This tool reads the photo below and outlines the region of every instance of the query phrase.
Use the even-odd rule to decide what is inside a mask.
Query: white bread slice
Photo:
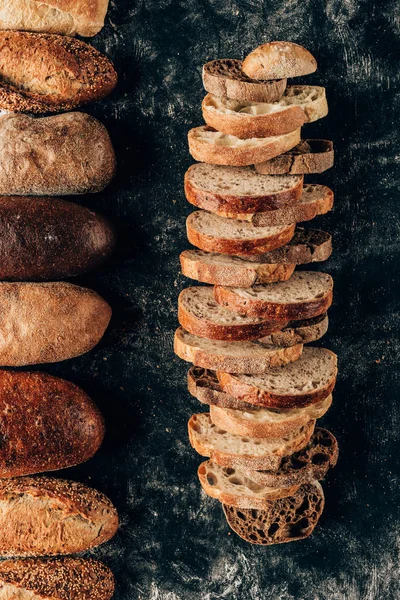
[[[195,206],[214,213],[231,212],[238,213],[249,213],[260,212],[277,209],[300,200],[303,188],[303,176],[278,176],[274,175],[268,176],[258,174],[254,167],[238,167],[211,165],[204,163],[198,163],[191,166],[185,174],[185,194],[188,201]]]
[[[329,321],[327,313],[323,313],[311,319],[309,319],[290,321],[288,325],[280,331],[264,337],[259,340],[262,343],[286,347],[298,344],[305,344],[316,341],[325,335],[328,329]]]
[[[264,162],[289,150],[298,144],[301,139],[300,128],[282,135],[263,138],[252,138],[243,140],[234,136],[224,134],[207,126],[201,126],[190,130],[188,136],[189,150],[194,159],[199,161],[218,165],[247,166],[259,163]]]
[[[257,164],[255,168],[261,174],[267,174],[271,175],[275,174],[306,174],[321,173],[332,167],[334,163],[334,149],[332,141],[321,139],[306,139],[301,141],[298,145],[291,150],[264,163]]]
[[[287,321],[275,321],[243,316],[237,314],[226,309],[216,302],[213,296],[213,289],[209,286],[193,286],[183,290],[179,295],[178,304],[178,320],[182,327],[193,335],[213,340],[232,341],[239,341],[256,339],[280,330],[287,325]]]
[[[224,408],[229,408],[243,410],[257,410],[256,406],[242,402],[224,393],[221,388],[215,371],[195,366],[191,366],[188,372],[187,380],[189,393],[196,398],[202,403],[208,405],[215,405]]]
[[[311,271],[295,271],[289,280],[265,285],[257,285],[251,288],[238,288],[223,286],[214,286],[214,297],[220,305],[241,315],[277,320],[308,319],[319,315],[327,311],[332,302],[333,294],[333,280],[329,274]]]
[[[237,221],[230,219],[226,219],[205,211],[197,211],[189,215],[186,222],[188,239],[190,243],[204,251],[217,252],[232,255],[243,255],[262,254],[283,246],[288,243],[293,236],[295,229],[295,224],[275,227],[256,227],[244,221]]]
[[[253,481],[237,468],[229,467],[223,467],[212,461],[208,460],[201,463],[198,469],[198,476],[202,487],[207,495],[229,505],[239,508],[254,509],[265,509],[269,501],[286,497],[295,493],[300,486],[296,485],[284,488],[273,488],[261,485]]]
[[[330,395],[335,385],[337,373],[337,358],[335,354],[327,349],[304,346],[301,357],[295,362],[273,370],[263,375],[231,374],[219,371],[217,375],[223,391],[243,401],[260,406],[276,408],[300,408],[320,401]]]
[[[174,351],[181,358],[198,366],[206,369],[219,370],[234,373],[256,373],[261,374],[267,372],[272,368],[296,361],[300,357],[302,350],[302,344],[289,347],[279,347],[248,341],[221,341],[198,337],[189,333],[180,327],[175,333],[174,344]]]
[[[191,445],[200,455],[209,457],[218,464],[226,467],[245,468],[255,470],[263,470],[278,471],[282,458],[300,450],[308,444],[315,427],[315,421],[311,421],[304,427],[282,438],[267,439],[251,438],[231,434],[215,426],[211,421],[209,413],[200,413],[191,416],[188,425],[189,438]]]
[[[328,259],[332,252],[332,236],[328,233],[324,231],[315,229],[306,229],[302,227],[297,227],[292,238],[286,245],[272,251],[259,255],[246,256],[245,259],[251,262],[272,264],[281,263],[298,265],[324,261]]]
[[[315,72],[317,68],[317,64],[316,60],[308,50],[301,46],[292,42],[282,41],[275,41],[263,44],[255,49],[247,56],[243,62],[242,67],[243,72],[248,76],[255,79],[276,79],[294,77],[305,75]]]

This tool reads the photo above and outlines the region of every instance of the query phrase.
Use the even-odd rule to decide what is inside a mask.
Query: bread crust
[[[301,141],[300,144],[291,150],[264,163],[260,163],[255,166],[256,170],[261,174],[306,174],[321,173],[332,167],[334,163],[334,150],[332,141],[321,139],[307,139]]]
[[[246,260],[262,263],[275,263],[306,264],[324,261],[328,259],[332,252],[332,236],[325,231],[313,229],[305,229],[302,227],[297,227],[293,236],[289,243],[284,246],[259,256],[247,256]]]
[[[0,31],[0,71],[1,75],[0,90],[0,108],[7,111],[39,114],[72,110],[86,103],[103,98],[113,90],[117,82],[117,75],[110,60],[91,46],[77,39],[53,34],[43,34],[15,31]]]
[[[260,45],[243,60],[242,69],[249,77],[256,79],[274,79],[284,77],[295,77],[309,74],[315,72],[317,68],[317,62],[310,52],[300,45],[291,42],[275,41]]]
[[[259,410],[253,405],[240,401],[233,397],[229,396],[222,391],[216,375],[214,371],[210,371],[193,365],[189,370],[187,379],[188,383],[188,390],[190,394],[198,399],[202,403],[208,405],[215,405],[224,408],[228,408],[242,410]]]
[[[213,132],[213,128],[206,126],[191,129],[188,135],[189,151],[195,160],[211,164],[237,166],[248,166],[268,160],[291,149],[299,143],[301,138],[299,129],[275,138],[260,145],[244,146],[238,147],[218,145],[214,143],[205,142],[197,136],[202,131],[209,132]]]
[[[245,75],[242,70],[242,61],[234,59],[217,59],[204,64],[202,74],[204,87],[206,91],[222,98],[229,98],[241,101],[274,102],[280,99],[286,88],[287,83],[287,79],[261,81],[253,80]]]
[[[288,326],[284,328],[279,332],[274,333],[259,340],[261,343],[270,344],[287,347],[301,343],[302,344],[313,342],[323,337],[327,332],[329,324],[329,319],[327,313],[323,313],[316,317],[303,321],[295,321],[289,322]]]

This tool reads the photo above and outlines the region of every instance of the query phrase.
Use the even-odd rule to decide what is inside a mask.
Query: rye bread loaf
[[[118,518],[116,510],[109,499],[103,494],[82,484],[66,480],[43,477],[20,477],[12,479],[0,480],[0,556],[47,556],[78,553],[99,545],[107,541],[116,533],[118,526]]]
[[[104,435],[104,423],[103,418],[97,407],[82,389],[67,381],[40,372],[20,372],[0,369],[0,427],[2,435],[2,443],[0,447],[0,478],[7,478],[44,472],[67,468],[84,462],[93,456],[101,445]]]
[[[339,453],[338,444],[336,438],[328,430],[317,427],[314,432],[309,442],[302,450],[291,455],[283,458],[279,470],[275,472],[269,471],[242,470],[252,480],[262,485],[266,485],[272,487],[288,487],[292,485],[300,485],[310,483],[314,480],[319,480],[323,479],[330,468],[335,466],[337,462]]]
[[[223,392],[220,385],[217,377],[215,371],[210,370],[195,366],[192,366],[188,372],[188,390],[190,394],[198,399],[202,404],[219,406],[225,408],[244,410],[258,410],[258,407],[239,400]]]
[[[277,175],[278,174],[306,174],[321,173],[332,167],[334,163],[334,153],[333,144],[330,140],[316,139],[305,139],[291,150],[268,161],[256,165],[256,170],[261,174]]]
[[[300,128],[285,134],[263,138],[252,138],[243,140],[234,136],[224,134],[207,126],[200,126],[189,131],[188,137],[189,149],[190,153],[194,159],[199,161],[217,165],[246,166],[264,162],[289,150],[297,145],[301,141]]]
[[[275,408],[300,408],[321,401],[330,395],[335,385],[337,373],[337,358],[335,354],[327,349],[304,346],[302,356],[296,361],[262,375],[232,374],[218,371],[217,375],[223,391],[243,401],[261,406]]]
[[[178,303],[178,319],[181,326],[190,333],[201,338],[206,338],[210,340],[233,341],[242,341],[256,339],[282,329],[288,321],[267,321],[262,319],[243,317],[225,309],[214,300],[212,287],[206,286],[192,286],[182,291],[179,296]]]
[[[0,600],[110,600],[113,595],[115,586],[113,575],[109,568],[99,561],[89,558],[71,558],[43,558],[7,560],[0,563]]]
[[[39,283],[9,283],[1,282],[0,287],[0,366],[20,366],[56,362],[72,358],[88,352],[99,342],[109,323],[111,316],[111,308],[98,294],[91,290],[71,284],[61,282]]]
[[[218,97],[245,101],[266,102],[274,102],[280,99],[285,90],[287,82],[286,79],[261,81],[249,78],[242,70],[242,61],[235,59],[218,59],[207,62],[203,67],[202,75],[204,88],[210,93]]]
[[[292,486],[284,488],[273,488],[261,485],[249,479],[243,472],[236,468],[230,467],[223,467],[212,461],[208,460],[201,463],[198,469],[198,476],[202,487],[207,495],[229,505],[237,508],[256,509],[263,509],[267,507],[269,501],[293,495],[297,491],[299,486]]]
[[[109,256],[115,245],[114,231],[110,223],[101,216],[78,204],[59,199],[13,196],[1,196],[0,201],[0,280],[55,280],[77,275],[95,268]]]
[[[108,6],[108,0],[64,0],[6,0],[0,3],[0,28],[4,30],[14,30],[63,34],[72,36],[76,34],[89,37],[96,35],[104,25],[104,20]]]
[[[200,455],[208,457],[214,462],[224,467],[243,468],[255,470],[278,470],[283,457],[300,450],[309,442],[315,426],[315,421],[311,421],[305,426],[283,438],[266,439],[252,438],[230,434],[214,425],[208,413],[193,414],[188,424],[189,439],[192,446]]]
[[[245,221],[236,221],[232,219],[227,219],[205,211],[197,211],[188,216],[186,223],[188,240],[193,245],[204,251],[215,252],[231,255],[241,255],[245,256],[262,254],[283,246],[290,241],[294,234],[295,224],[271,227],[255,227]]]
[[[241,315],[277,320],[308,319],[326,312],[332,303],[333,293],[333,281],[330,275],[323,273],[311,271],[295,271],[290,279],[286,281],[262,285],[257,285],[250,288],[238,288],[223,286],[214,286],[214,297],[220,305]]]
[[[264,337],[259,340],[262,343],[286,347],[299,344],[304,344],[316,341],[317,340],[324,336],[328,329],[329,321],[327,313],[324,313],[310,319],[292,321],[280,331]]]
[[[113,90],[117,82],[117,75],[110,60],[90,45],[74,38],[52,34],[44,34],[16,31],[0,31],[0,109],[14,112],[33,113],[38,114],[71,110],[89,102],[103,98]]]
[[[308,50],[301,46],[292,42],[280,41],[274,41],[260,45],[248,55],[243,62],[242,69],[246,75],[255,79],[271,79],[295,77],[309,74],[315,72],[317,68],[317,64],[316,60]]]
[[[74,112],[50,117],[36,118],[25,115],[11,114],[0,116],[0,153],[2,157],[0,164],[0,195],[18,195],[51,196],[93,193],[103,190],[111,180],[115,172],[116,161],[114,151],[106,128],[92,116],[78,112]]]
[[[175,353],[182,359],[204,368],[235,373],[263,373],[268,372],[270,368],[277,367],[295,361],[300,357],[302,350],[302,345],[287,347],[280,347],[262,344],[250,341],[222,341],[199,337],[191,334],[180,327],[175,333],[174,346]]]
[[[281,263],[286,264],[306,264],[325,261],[329,258],[332,252],[332,236],[328,233],[324,231],[315,229],[305,229],[301,227],[297,227],[293,236],[289,242],[284,246],[257,256],[248,255],[244,258],[251,262],[271,264]]]
[[[228,524],[241,538],[250,543],[262,545],[270,545],[289,542],[303,539],[311,535],[323,511],[325,501],[322,486],[317,481],[299,487],[296,493],[288,497],[269,502],[268,507],[262,510],[248,509],[240,509],[224,504],[223,508]]]

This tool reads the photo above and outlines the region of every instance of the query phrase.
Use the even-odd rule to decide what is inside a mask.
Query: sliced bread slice
[[[210,407],[210,417],[212,422],[218,427],[225,430],[229,433],[237,435],[258,438],[277,438],[286,436],[304,426],[311,420],[315,420],[320,418],[327,412],[331,405],[332,401],[332,394],[328,397],[314,404],[305,407],[288,409],[258,408],[254,412],[253,410],[227,409],[212,405]]]
[[[289,150],[298,144],[301,139],[300,128],[282,135],[263,138],[252,138],[243,140],[234,136],[224,134],[207,126],[201,126],[190,130],[188,136],[189,150],[194,159],[199,161],[218,165],[247,166],[263,162],[281,154]]]
[[[280,41],[275,41],[263,44],[258,47],[249,54],[243,62],[242,67],[245,74],[255,79],[275,79],[283,77],[287,78],[305,75],[315,72],[317,68],[317,64],[316,60],[310,52],[302,46],[292,42]]]
[[[202,487],[207,495],[229,505],[237,508],[256,509],[267,509],[269,501],[282,498],[293,495],[298,490],[299,486],[292,486],[285,488],[273,488],[261,485],[249,479],[246,475],[236,468],[230,467],[223,467],[212,461],[208,460],[201,463],[198,469],[198,476]]]
[[[180,328],[175,332],[174,351],[179,357],[200,367],[216,370],[222,370],[233,373],[241,372],[262,374],[273,368],[298,360],[302,351],[302,345],[287,347],[279,347],[261,344],[257,342],[245,341],[222,341],[199,337]]]
[[[215,371],[202,368],[193,365],[188,372],[188,390],[190,394],[198,399],[202,404],[219,406],[223,408],[228,408],[242,410],[258,410],[258,407],[239,400],[223,392],[220,385],[217,377]]]
[[[324,399],[330,395],[335,385],[337,373],[337,358],[335,354],[327,349],[304,346],[302,354],[297,361],[263,375],[229,374],[221,371],[217,373],[222,390],[242,401],[260,406],[276,408],[300,408]]]
[[[309,484],[302,485],[292,496],[269,502],[268,507],[262,510],[248,509],[240,509],[236,507],[223,504],[223,509],[228,523],[232,530],[248,543],[263,545],[270,545],[290,542],[307,538],[313,531],[323,511],[325,502],[322,486],[317,480]]]
[[[288,281],[253,286],[252,288],[237,288],[225,286],[214,286],[214,296],[217,302],[222,306],[241,315],[277,320],[292,319],[308,319],[319,315],[327,311],[332,302],[333,294],[333,280],[329,274],[311,271],[295,271]]]
[[[268,161],[256,165],[256,170],[261,174],[277,175],[290,174],[312,174],[321,173],[332,167],[334,163],[334,150],[332,141],[321,139],[305,139],[291,150]]]
[[[190,243],[204,251],[218,252],[230,255],[243,255],[262,254],[285,245],[294,236],[295,224],[275,227],[256,227],[244,221],[237,221],[230,219],[226,219],[205,211],[196,211],[189,216],[186,222],[188,239]]]
[[[327,313],[324,313],[313,318],[295,321],[291,321],[287,326],[280,331],[264,337],[259,340],[262,343],[288,347],[293,345],[313,342],[324,336],[328,329],[329,321]]]
[[[200,455],[208,457],[221,466],[257,470],[278,470],[282,461],[282,458],[300,450],[308,444],[315,427],[315,421],[311,421],[305,426],[283,438],[273,439],[267,439],[251,438],[230,434],[214,425],[211,420],[209,413],[199,413],[192,416],[188,424],[189,437],[191,445]]]
[[[277,209],[300,200],[303,188],[303,176],[267,176],[258,174],[253,167],[238,167],[211,165],[204,163],[198,163],[191,166],[185,174],[185,192],[187,200],[193,205],[213,213],[249,213],[260,212]]]
[[[339,453],[338,443],[334,435],[325,429],[317,427],[314,432],[308,444],[300,451],[284,458],[278,471],[274,472],[270,471],[256,471],[243,469],[243,472],[252,480],[262,485],[266,485],[272,487],[288,487],[292,485],[297,485],[310,483],[314,480],[320,480],[324,478],[328,470],[336,465]]]
[[[297,227],[292,238],[286,245],[261,255],[253,256],[246,256],[245,259],[251,262],[273,264],[279,263],[292,264],[308,264],[314,262],[319,262],[327,260],[332,252],[332,236],[325,231],[313,229],[305,229],[301,227]]]
[[[202,74],[204,87],[206,91],[220,97],[233,98],[231,99],[260,102],[274,102],[280,99],[285,90],[287,82],[286,79],[261,81],[249,78],[242,70],[242,61],[234,59],[217,59],[209,62],[204,65]]]

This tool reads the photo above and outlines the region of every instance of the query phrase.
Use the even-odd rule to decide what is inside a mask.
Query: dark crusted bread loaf
[[[256,165],[256,170],[261,174],[277,175],[278,174],[306,174],[321,173],[332,167],[334,162],[334,153],[333,144],[330,140],[316,139],[305,139],[291,150],[267,161]]]

